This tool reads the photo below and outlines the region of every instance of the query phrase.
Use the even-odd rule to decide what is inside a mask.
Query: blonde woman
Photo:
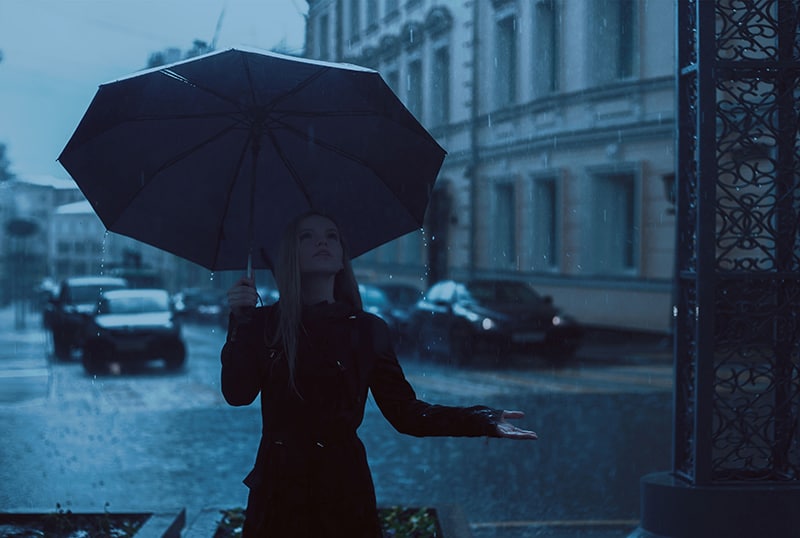
[[[262,437],[254,467],[244,482],[250,488],[243,537],[325,537],[376,538],[381,536],[373,484],[364,448],[356,433],[362,421],[368,389],[386,419],[400,432],[416,436],[486,436],[535,441],[536,433],[512,425],[506,420],[524,417],[522,412],[497,410],[482,406],[454,407],[429,404],[418,399],[405,378],[391,345],[388,326],[379,318],[363,311],[358,288],[342,237],[335,223],[325,215],[310,213],[296,219],[286,230],[274,276],[281,296],[278,304],[256,308],[257,296],[253,281],[243,277],[227,292],[231,314],[227,340],[222,350],[222,390],[227,403],[236,406],[249,405],[261,393]]]

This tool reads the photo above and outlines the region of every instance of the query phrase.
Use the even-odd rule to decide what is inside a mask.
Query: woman
[[[274,305],[254,309],[258,297],[252,280],[243,277],[227,291],[231,314],[227,340],[222,350],[222,391],[227,402],[233,406],[249,405],[261,393],[262,437],[254,467],[244,482],[250,488],[243,537],[381,537],[375,495],[364,447],[355,432],[362,421],[368,389],[384,416],[400,432],[417,436],[485,436],[536,440],[535,432],[520,429],[505,420],[523,417],[522,412],[495,410],[481,406],[465,408],[434,405],[418,400],[403,374],[390,343],[389,327],[379,318],[364,312],[345,246],[334,222],[321,214],[311,213],[297,219],[286,229],[275,274],[281,300]]]

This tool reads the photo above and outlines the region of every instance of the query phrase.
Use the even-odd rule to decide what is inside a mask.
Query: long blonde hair
[[[289,223],[283,235],[277,261],[274,270],[274,276],[280,296],[278,304],[279,314],[278,327],[272,339],[271,345],[282,347],[288,363],[290,386],[297,392],[295,377],[297,362],[298,339],[302,333],[302,312],[303,308],[300,270],[298,250],[299,242],[299,229],[302,221],[311,216],[319,216],[330,220],[339,229],[338,224],[328,215],[315,211],[310,211],[299,216]],[[334,300],[350,304],[355,310],[361,310],[363,305],[348,253],[347,242],[339,233],[342,246],[342,269],[334,276]]]

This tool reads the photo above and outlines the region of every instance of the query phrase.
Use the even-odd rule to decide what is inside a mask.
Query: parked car
[[[420,356],[435,354],[445,355],[455,362],[469,361],[478,351],[491,351],[501,357],[508,351],[538,352],[553,360],[562,360],[573,356],[580,342],[581,328],[575,320],[561,313],[553,304],[551,297],[542,296],[526,283],[512,280],[475,280],[461,281],[447,280],[434,284],[414,308],[411,323]]]
[[[377,283],[377,287],[381,289],[388,298],[391,305],[390,312],[397,325],[398,339],[397,346],[401,349],[405,349],[414,343],[414,338],[410,330],[410,324],[412,312],[417,302],[423,298],[423,292],[419,287],[409,284],[393,282]]]
[[[173,298],[176,313],[185,321],[200,323],[207,323],[222,324],[223,318],[227,323],[227,304],[225,291],[212,288],[187,288],[177,293]]]
[[[186,360],[186,349],[180,325],[175,318],[170,295],[165,289],[139,289],[104,291],[87,327],[83,355],[83,365],[87,373],[101,373],[107,371],[111,363],[143,362],[162,359],[168,369],[180,369]]]
[[[53,354],[57,359],[65,360],[70,358],[73,350],[82,349],[86,326],[90,317],[97,307],[101,291],[121,289],[128,287],[128,283],[124,278],[99,276],[67,277],[61,281],[46,305],[43,314],[43,324],[50,333],[53,347]]]
[[[123,278],[128,282],[129,287],[134,288],[161,288],[165,287],[163,276],[157,270],[148,268],[136,267],[113,267],[108,270],[108,275]]]
[[[257,286],[257,292],[260,299],[256,306],[265,306],[270,305],[276,303],[279,299],[279,292],[276,287],[266,286]]]
[[[370,284],[359,284],[359,292],[361,296],[364,311],[374,314],[384,320],[388,325],[391,335],[393,343],[396,343],[399,336],[398,327],[398,323],[392,312],[392,305],[388,297],[381,288]]]

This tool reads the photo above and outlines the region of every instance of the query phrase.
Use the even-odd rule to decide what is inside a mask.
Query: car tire
[[[63,330],[55,330],[52,332],[53,350],[53,354],[56,359],[63,361],[68,360],[71,356],[71,346],[68,338]]]
[[[186,358],[186,350],[185,346],[181,341],[176,341],[167,346],[163,354],[164,356],[165,367],[170,370],[178,370],[184,366]]]
[[[460,323],[453,326],[448,337],[449,340],[450,360],[453,364],[461,365],[469,363],[474,359],[475,353],[475,338],[472,329],[466,325]]]
[[[87,374],[94,375],[103,374],[109,372],[109,363],[113,355],[113,348],[108,344],[100,342],[90,342],[83,348],[82,361],[83,367]]]

